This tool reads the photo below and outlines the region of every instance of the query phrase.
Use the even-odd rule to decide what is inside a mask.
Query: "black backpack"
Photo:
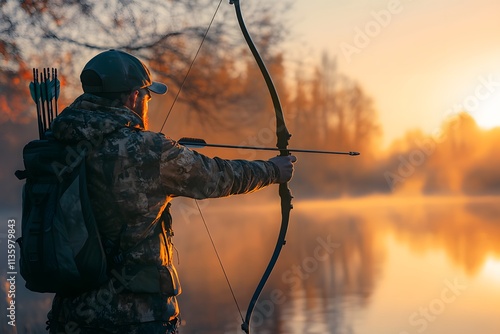
[[[105,254],[92,210],[87,190],[85,158],[86,150],[78,150],[76,146],[65,145],[51,137],[49,132],[44,139],[31,141],[23,148],[24,171],[17,171],[16,176],[20,179],[26,179],[23,191],[22,224],[22,236],[17,240],[20,246],[20,271],[28,289],[35,292],[76,293],[97,287],[107,280],[107,266]]]

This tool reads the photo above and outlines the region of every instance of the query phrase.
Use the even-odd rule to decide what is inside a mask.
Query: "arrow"
[[[40,140],[44,137],[46,131],[50,129],[50,124],[54,118],[54,109],[56,118],[58,115],[58,100],[60,92],[60,82],[57,77],[57,69],[43,68],[43,72],[33,68],[33,82],[30,82],[29,87],[31,96],[36,105],[39,133]]]
[[[218,144],[208,144],[205,140],[197,138],[192,138],[184,137],[178,140],[178,144],[188,147],[195,148],[213,147],[224,148],[231,148],[253,150],[280,151],[278,148],[265,147],[245,146],[234,145]],[[291,152],[305,153],[326,154],[346,155],[355,156],[360,155],[360,153],[352,151],[347,152],[329,151],[318,150],[300,149],[289,148],[288,150]]]

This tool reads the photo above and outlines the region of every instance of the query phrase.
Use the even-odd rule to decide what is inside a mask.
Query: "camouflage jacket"
[[[88,188],[99,229],[104,237],[120,243],[120,249],[125,251],[124,262],[127,272],[114,272],[113,279],[102,287],[73,298],[56,296],[53,308],[59,310],[58,321],[66,323],[73,322],[84,325],[116,329],[117,324],[157,321],[167,321],[177,316],[179,312],[175,296],[180,290],[172,260],[171,227],[170,215],[165,211],[173,197],[182,196],[199,199],[222,197],[251,192],[276,182],[279,176],[277,168],[271,162],[261,161],[229,160],[208,157],[180,145],[160,133],[145,131],[141,118],[130,109],[90,94],[82,94],[52,122],[53,135],[59,140],[87,150]],[[160,287],[155,286],[159,280]]]

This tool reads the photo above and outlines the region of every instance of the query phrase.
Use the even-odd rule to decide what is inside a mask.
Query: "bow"
[[[287,129],[285,122],[279,97],[270,75],[244,23],[240,7],[239,0],[229,0],[229,3],[235,5],[235,10],[239,25],[246,41],[260,69],[270,93],[275,110],[276,122],[277,147],[280,152],[280,156],[287,156],[291,154],[288,148],[288,141],[291,136]],[[241,326],[242,330],[248,334],[250,333],[250,322],[252,313],[258,299],[275,265],[281,251],[282,247],[285,243],[285,238],[289,222],[290,211],[292,208],[291,200],[292,196],[287,182],[279,185],[279,193],[281,200],[281,226],[277,242],[269,263],[250,301],[245,318]],[[160,132],[165,125],[167,120],[180,93],[206,37],[213,21],[222,1],[221,0],[204,35],[201,43],[193,59],[170,108],[161,127]],[[196,203],[208,232],[232,294],[238,308],[238,304],[217,252],[209,231],[197,202]]]
[[[280,152],[280,156],[286,156],[290,155],[288,148],[288,141],[291,136],[287,129],[279,97],[274,84],[261,56],[260,55],[247,29],[242,16],[239,0],[230,0],[229,3],[234,5],[235,10],[239,25],[246,41],[259,67],[271,95],[274,107],[276,120],[276,125],[277,147]],[[281,199],[281,225],[279,234],[275,248],[265,271],[249,303],[244,321],[241,326],[242,330],[246,333],[249,334],[251,316],[256,303],[276,263],[281,251],[282,247],[285,243],[285,238],[289,222],[289,218],[292,207],[292,196],[287,182],[279,185],[279,195]]]

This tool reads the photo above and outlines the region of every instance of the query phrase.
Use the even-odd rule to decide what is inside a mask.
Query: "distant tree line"
[[[152,130],[158,131],[178,90],[183,86],[172,117],[163,131],[174,139],[183,136],[205,137],[207,141],[272,147],[275,143],[274,115],[268,91],[256,65],[241,37],[230,7],[222,10],[206,38],[195,63],[191,66],[195,52],[204,38],[207,25],[215,8],[209,0],[181,1],[54,1],[7,1],[0,1],[0,76],[0,127],[10,127],[0,133],[0,139],[10,144],[0,148],[1,155],[15,157],[3,165],[0,180],[9,189],[20,188],[12,176],[13,169],[22,167],[21,155],[22,145],[35,137],[34,112],[28,89],[32,67],[59,67],[63,83],[63,98],[60,106],[71,101],[79,91],[79,68],[92,54],[111,48],[124,49],[137,55],[148,63],[157,79],[166,82],[170,89],[169,94],[153,101],[160,112],[151,115]],[[325,53],[313,68],[299,68],[291,81],[281,44],[286,35],[285,23],[275,7],[285,5],[259,1],[249,8],[248,25],[278,89],[291,135],[290,147],[361,152],[359,157],[312,155],[300,155],[292,188],[303,197],[325,197],[360,196],[379,193],[388,194],[406,192],[424,194],[497,194],[500,190],[500,174],[495,162],[499,154],[500,135],[498,130],[482,131],[467,114],[458,114],[445,121],[439,134],[426,135],[416,129],[394,143],[388,152],[380,150],[382,131],[373,102],[359,84],[341,73],[334,58]],[[256,152],[245,152],[216,154],[237,158],[261,158]],[[192,19],[200,7],[202,20]],[[5,199],[12,202],[12,195]]]

